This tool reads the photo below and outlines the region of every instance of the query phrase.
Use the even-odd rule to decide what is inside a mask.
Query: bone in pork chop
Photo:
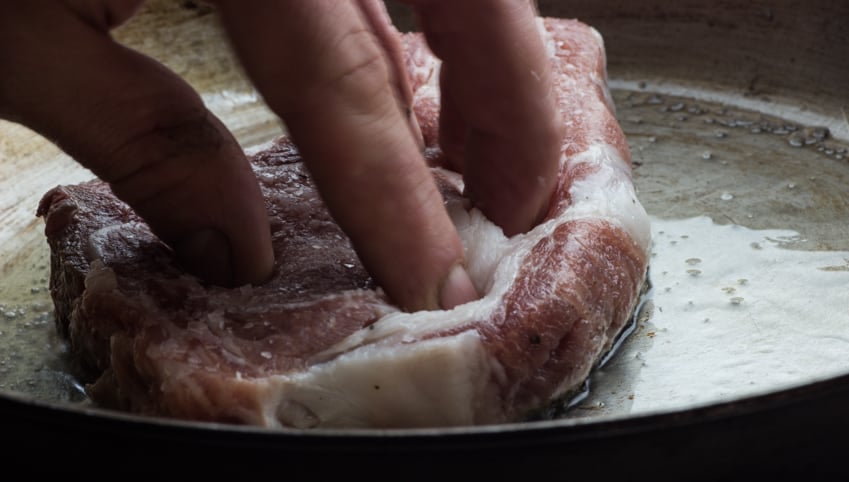
[[[51,251],[51,287],[59,331],[69,339],[73,355],[96,376],[86,389],[95,403],[142,414],[273,427],[399,427],[471,425],[517,421],[572,393],[611,346],[634,310],[646,275],[650,226],[632,187],[630,153],[608,97],[603,43],[597,32],[576,20],[544,19],[539,23],[554,67],[559,105],[567,125],[556,192],[546,220],[529,232],[508,238],[481,214],[462,201],[462,178],[440,166],[437,136],[439,61],[431,55],[419,33],[401,36],[414,92],[414,111],[423,130],[433,171],[466,248],[469,272],[483,298],[450,310],[404,313],[391,304],[360,264],[346,236],[329,216],[292,144],[284,137],[250,156],[269,211],[277,262],[272,280],[262,285],[228,289],[205,285],[179,268],[172,252],[155,237],[144,222],[100,181],[57,187],[46,194],[39,207]]]

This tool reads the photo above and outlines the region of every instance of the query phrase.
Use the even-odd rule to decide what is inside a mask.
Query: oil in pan
[[[635,166],[634,175],[640,198],[652,218],[653,247],[649,273],[653,286],[645,313],[633,334],[610,363],[595,373],[589,396],[569,413],[573,417],[600,418],[688,408],[769,392],[845,373],[845,360],[849,352],[849,317],[844,294],[849,282],[849,224],[843,222],[849,213],[849,148],[843,140],[834,139],[828,127],[791,122],[772,113],[653,91],[651,84],[640,82],[612,90],[619,118],[628,138]]]
[[[840,300],[849,280],[849,226],[834,220],[846,219],[849,209],[845,186],[849,186],[849,148],[826,127],[791,122],[773,113],[653,91],[650,84],[637,84],[612,89],[618,115],[631,147],[637,193],[653,220],[654,247],[650,267],[652,288],[634,331],[606,364],[591,377],[589,394],[561,416],[589,420],[657,411],[682,409],[784,388],[842,373],[841,361],[849,354],[849,314]],[[36,219],[26,229],[30,241],[4,259],[4,275],[0,292],[0,388],[50,402],[87,403],[83,390],[71,374],[65,343],[56,335],[48,289],[49,251],[40,234],[42,226]],[[267,131],[267,118],[257,119],[257,131]]]

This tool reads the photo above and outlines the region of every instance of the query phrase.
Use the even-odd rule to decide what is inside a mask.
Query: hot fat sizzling
[[[476,209],[469,210],[462,197],[462,178],[441,166],[437,138],[439,64],[417,33],[401,36],[414,91],[414,110],[422,128],[434,174],[465,247],[469,272],[483,298],[447,311],[402,312],[392,305],[360,264],[346,236],[328,215],[293,145],[285,137],[251,154],[251,161],[267,202],[277,262],[273,279],[264,285],[227,289],[205,285],[179,268],[170,250],[153,235],[146,224],[100,181],[52,189],[38,206],[52,254],[51,287],[60,332],[68,337],[74,355],[95,375],[87,391],[97,404],[145,414],[272,427],[408,427],[473,425],[516,421],[575,391],[610,347],[634,310],[646,275],[650,227],[632,185],[630,155],[607,92],[604,49],[600,34],[578,21],[545,18],[540,25],[555,70],[558,101],[566,123],[558,186],[546,220],[529,232],[508,238]]]

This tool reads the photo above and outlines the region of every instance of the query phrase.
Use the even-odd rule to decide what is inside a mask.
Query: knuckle
[[[367,111],[372,110],[381,97],[388,92],[391,76],[387,60],[373,33],[367,29],[363,28],[347,32],[326,47],[326,51],[333,48],[332,52],[318,52],[316,57],[320,59],[333,59],[329,62],[322,60],[311,76],[310,85],[306,85],[302,91],[304,95],[294,96],[289,104],[288,111],[301,111],[323,103],[332,98],[340,100],[356,110]]]
[[[344,93],[349,92],[353,94],[372,94],[387,84],[389,79],[387,65],[382,53],[373,48],[370,52],[359,52],[352,57],[347,65],[340,65],[331,71],[326,83],[327,87]]]
[[[191,179],[212,168],[207,165],[222,157],[222,151],[231,145],[206,110],[193,112],[188,111],[180,116],[167,118],[167,123],[152,121],[147,128],[141,129],[122,142],[104,158],[98,176],[110,183],[118,196],[131,205],[138,205],[187,183]]]

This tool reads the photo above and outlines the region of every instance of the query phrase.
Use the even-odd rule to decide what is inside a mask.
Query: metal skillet
[[[0,286],[0,418],[12,449],[4,449],[6,467],[20,466],[30,474],[115,474],[109,468],[144,476],[168,473],[295,479],[350,475],[413,480],[442,476],[580,478],[717,479],[772,474],[843,474],[841,456],[849,434],[849,370],[816,371],[811,363],[782,383],[755,391],[734,390],[697,401],[678,397],[638,410],[642,395],[635,381],[652,375],[651,366],[623,362],[662,351],[659,297],[592,386],[589,395],[561,419],[499,426],[420,430],[277,431],[148,418],[110,412],[87,406],[62,370],[62,345],[53,335],[45,285],[47,253],[40,222],[32,216],[39,196],[54,185],[91,177],[46,141],[18,126],[0,123],[0,230],[2,282]],[[783,249],[809,253],[849,251],[849,163],[844,146],[849,145],[848,99],[844,92],[849,71],[849,6],[827,1],[643,1],[539,1],[541,14],[580,18],[603,33],[608,53],[608,71],[619,114],[636,160],[635,178],[644,206],[659,221],[708,215],[716,222],[751,229],[785,229],[800,233]],[[276,137],[281,129],[243,78],[219,34],[212,12],[191,2],[150,1],[141,13],[115,34],[119,40],[157,57],[191,82],[246,147]],[[413,27],[405,10],[392,6],[400,28]],[[30,454],[49,457],[50,464],[31,465],[23,459]],[[837,300],[837,325],[846,320],[846,307]],[[808,193],[801,203],[789,193]],[[740,202],[722,202],[726,192]],[[774,335],[792,339],[796,332]],[[676,364],[695,363],[683,357]]]

